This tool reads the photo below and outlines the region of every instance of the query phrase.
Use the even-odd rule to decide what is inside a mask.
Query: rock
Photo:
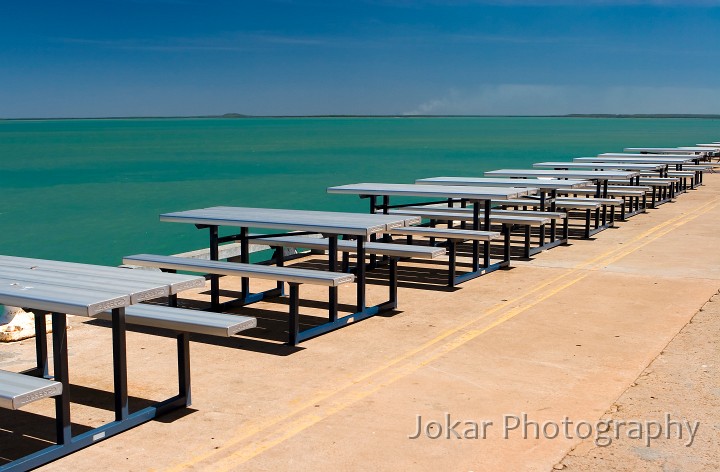
[[[22,308],[16,307],[5,306],[0,317],[0,342],[12,342],[34,337],[35,333],[34,314],[31,312],[25,312]],[[46,320],[47,332],[51,333],[51,315],[46,315]]]

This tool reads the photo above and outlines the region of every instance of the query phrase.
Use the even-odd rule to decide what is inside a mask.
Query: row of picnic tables
[[[0,255],[0,303],[32,309],[38,314],[51,313],[53,329],[53,373],[49,374],[45,316],[36,316],[36,366],[24,374],[40,379],[52,379],[56,384],[52,395],[48,385],[40,385],[35,393],[39,397],[44,387],[56,403],[56,444],[5,465],[0,470],[25,470],[39,466],[149,420],[170,409],[187,406],[190,402],[189,334],[178,332],[178,394],[153,406],[131,413],[128,406],[126,343],[126,308],[163,296],[176,306],[179,292],[205,286],[205,277],[14,257]],[[524,199],[530,204],[535,200],[540,211],[554,212],[558,193],[593,188],[595,198],[608,198],[608,182],[618,180],[637,186],[641,183],[642,172],[656,172],[660,178],[666,178],[670,165],[681,171],[683,165],[699,165],[709,148],[631,149],[629,154],[606,154],[591,158],[577,158],[571,162],[538,162],[533,169],[504,169],[487,172],[481,177],[433,177],[420,179],[415,183],[363,183],[335,186],[326,189],[329,194],[353,194],[369,200],[369,213],[355,213],[219,206],[161,214],[160,221],[190,224],[209,233],[209,260],[219,260],[221,245],[232,241],[241,243],[240,263],[249,264],[249,241],[256,236],[249,231],[261,230],[298,235],[322,234],[328,241],[328,272],[338,271],[338,240],[354,239],[355,266],[352,270],[356,287],[356,311],[342,318],[332,315],[325,328],[313,331],[309,337],[370,317],[384,309],[396,307],[396,303],[367,306],[366,254],[368,245],[379,239],[387,241],[389,233],[423,224],[423,217],[393,211],[409,205],[390,202],[395,197],[429,199],[416,205],[432,207],[442,204],[467,210],[469,230],[480,232],[493,230],[492,210],[506,202]],[[115,417],[113,421],[78,435],[72,435],[70,415],[69,378],[66,314],[94,317],[103,314],[109,319],[112,336]],[[490,240],[474,240],[470,243],[471,277],[483,275],[508,265],[508,261],[493,265],[490,261]],[[253,297],[249,278],[242,277],[241,296],[245,305],[266,297]],[[211,307],[219,307],[220,277],[210,276]],[[337,291],[330,287],[329,302],[337,308]],[[236,233],[220,236],[220,227],[235,228]],[[397,284],[397,274],[391,272],[389,284]],[[509,226],[505,245],[509,243]],[[284,295],[280,288],[275,294]]]

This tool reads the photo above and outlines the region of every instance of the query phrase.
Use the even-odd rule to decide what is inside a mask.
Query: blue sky
[[[0,118],[197,115],[235,113],[259,115],[362,114],[531,114],[602,113],[720,113],[720,0],[577,0],[498,0],[412,1],[406,0],[322,1],[267,0],[263,1],[136,0],[54,1],[0,2]]]

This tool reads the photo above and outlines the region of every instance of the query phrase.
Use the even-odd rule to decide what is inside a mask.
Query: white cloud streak
[[[485,85],[473,91],[461,90],[452,90],[444,96],[428,100],[405,114],[410,115],[557,115],[579,113],[637,114],[687,113],[692,114],[716,113],[720,106],[720,88],[657,87],[649,86],[616,86],[610,87],[566,86],[520,84]]]
[[[305,46],[309,47],[326,45],[327,41],[323,39],[261,33],[234,34],[217,37],[201,38],[179,38],[175,37],[161,38],[124,39],[103,40],[78,38],[54,38],[57,42],[113,49],[148,51],[166,51],[170,52],[185,51],[245,51],[263,47],[280,46]]]

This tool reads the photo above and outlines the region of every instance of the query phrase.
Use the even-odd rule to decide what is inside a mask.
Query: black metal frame
[[[453,287],[461,283],[495,271],[510,265],[509,244],[509,230],[505,235],[503,260],[490,264],[490,241],[483,241],[483,264],[480,266],[480,241],[472,240],[472,271],[457,275],[456,252],[457,240],[446,240],[449,252],[449,267],[448,286]],[[461,198],[460,202],[464,207],[469,203],[473,203],[473,213],[472,230],[479,231],[490,231],[491,225],[490,211],[491,199],[482,199],[474,200]],[[406,204],[390,205],[390,195],[366,195],[362,194],[358,197],[369,199],[371,215],[376,213],[389,214],[388,210],[392,208],[401,208],[411,206],[423,206],[441,203],[454,203],[453,199]],[[382,203],[378,205],[378,197],[382,197]],[[483,208],[483,216],[479,215],[481,207]],[[412,237],[408,237],[408,241],[412,242]]]
[[[48,354],[45,316],[40,314],[35,315],[36,341],[36,368],[23,372],[23,374],[49,378],[62,383],[62,393],[55,397],[56,437],[56,444],[13,461],[0,467],[0,471],[24,471],[42,466],[98,442],[123,432],[173,410],[189,406],[191,402],[191,388],[189,342],[189,333],[177,333],[178,385],[178,394],[152,406],[130,413],[128,401],[127,363],[125,317],[125,308],[112,309],[112,326],[115,420],[73,437],[70,413],[70,387],[68,366],[67,325],[66,314],[52,313],[52,335],[54,368],[53,377],[48,375]]]
[[[357,291],[356,312],[340,317],[338,315],[338,287],[328,287],[328,322],[300,331],[299,320],[299,283],[289,283],[289,299],[288,344],[295,345],[306,340],[373,316],[381,312],[391,310],[397,307],[397,258],[389,258],[389,297],[387,301],[370,307],[366,306],[366,289],[365,264],[359,262],[355,269],[355,280]],[[264,299],[285,296],[284,282],[277,282],[277,288],[256,293],[250,293],[250,283],[248,278],[241,278],[241,298],[223,303],[219,303],[219,275],[210,275],[211,285],[211,308],[215,310],[228,306],[244,306]],[[219,260],[219,243],[239,240],[241,244],[241,263],[249,263],[249,227],[241,227],[239,233],[222,237],[218,237],[219,225],[194,225],[199,229],[209,228],[210,242],[210,260]],[[328,234],[329,244],[329,251],[328,271],[337,272],[338,234]],[[279,266],[283,266],[285,260],[282,247],[270,245],[274,252],[274,262]],[[357,261],[364,261],[366,252],[363,238],[357,238]],[[253,235],[252,239],[259,239],[285,235],[286,234],[273,234]],[[293,232],[293,235],[304,235],[317,234],[313,232]]]

